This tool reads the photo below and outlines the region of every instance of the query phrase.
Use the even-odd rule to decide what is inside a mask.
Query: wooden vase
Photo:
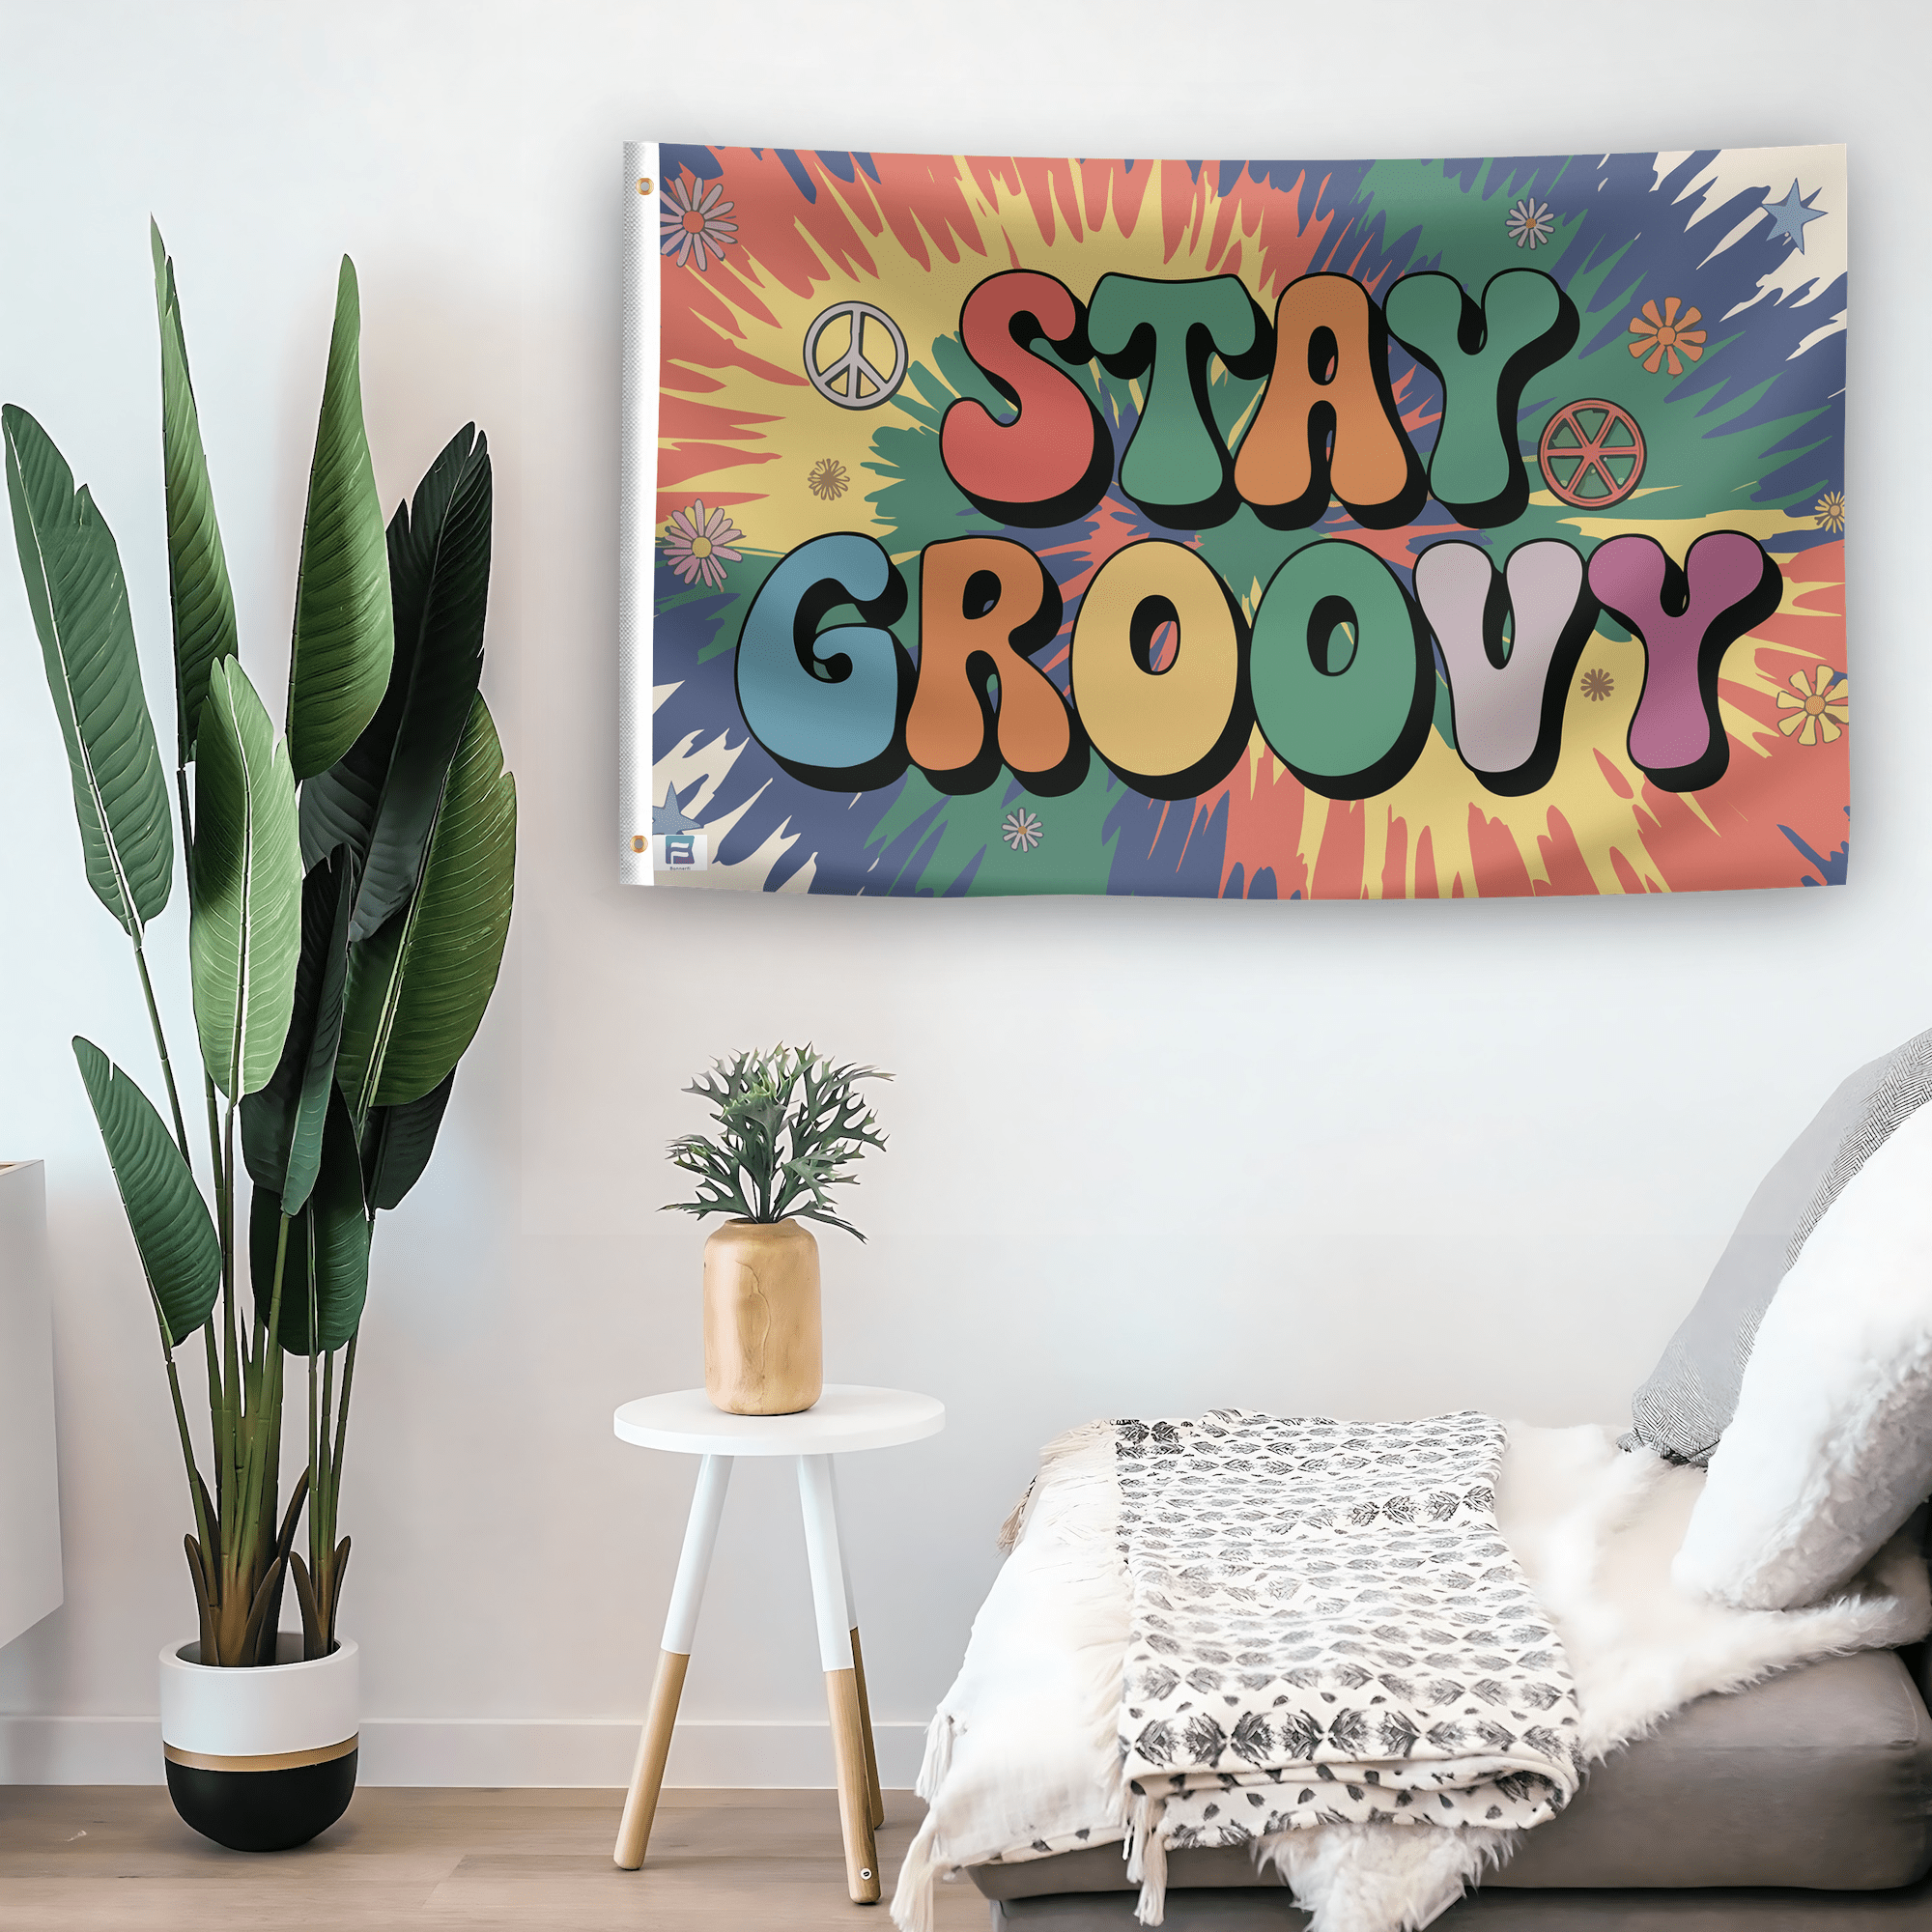
[[[753,1415],[786,1414],[808,1409],[819,1399],[823,1386],[819,1260],[815,1237],[793,1218],[767,1224],[733,1218],[709,1235],[703,1256],[704,1346],[707,1393],[712,1403],[726,1413]]]

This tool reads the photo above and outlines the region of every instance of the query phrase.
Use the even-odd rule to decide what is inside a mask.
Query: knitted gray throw
[[[1560,1812],[1580,1781],[1577,1697],[1560,1645],[1497,1527],[1493,1492],[1506,1435],[1500,1422],[1472,1410],[1411,1423],[1348,1423],[1221,1410],[1192,1422],[1114,1423],[1121,1539],[1132,1602],[1119,1740],[1133,1804],[1129,1875],[1147,1881],[1156,1912],[1168,1849],[1236,1844],[1320,1823],[1523,1829]]]

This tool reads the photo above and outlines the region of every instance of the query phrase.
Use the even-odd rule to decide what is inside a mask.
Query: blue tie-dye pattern
[[[1264,867],[1257,870],[1251,887],[1244,885],[1244,866],[1238,861],[1233,865],[1219,896],[1226,898],[1248,898],[1274,900],[1277,896],[1276,881],[1271,867]]]
[[[676,180],[682,170],[687,169],[701,181],[720,178],[724,170],[708,147],[680,144],[660,144],[660,166],[667,181]]]
[[[1819,877],[1801,877],[1800,884],[1804,886],[1841,885],[1847,883],[1849,843],[1848,838],[1828,856],[1822,856],[1791,827],[1780,824],[1777,830],[1818,869]],[[1845,812],[1849,818],[1849,807]]]
[[[1122,795],[1106,819],[1106,831],[1117,841],[1108,880],[1109,893],[1215,898],[1220,895],[1231,801],[1223,794],[1204,822],[1192,799],[1165,803],[1147,800],[1122,788]]]
[[[783,149],[777,151],[780,160],[807,202],[815,204],[817,199],[817,185],[812,181],[798,151]]]

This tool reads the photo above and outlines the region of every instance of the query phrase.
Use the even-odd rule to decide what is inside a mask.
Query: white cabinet
[[[7,1642],[60,1605],[63,1596],[56,1463],[50,1284],[45,1253],[43,1166],[35,1161],[0,1165],[0,1645]]]

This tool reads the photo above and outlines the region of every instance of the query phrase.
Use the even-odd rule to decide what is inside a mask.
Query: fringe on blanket
[[[1009,1554],[1017,1544],[1037,1483],[1037,1478],[1031,1481],[1002,1523],[996,1539],[996,1548],[1002,1555]]]
[[[1141,1887],[1136,1915],[1138,1922],[1155,1928],[1163,1924],[1167,1875],[1167,1845],[1159,1831],[1166,1804],[1162,1798],[1143,1793],[1135,1795],[1124,1847],[1127,1880]]]
[[[951,1770],[955,1721],[952,1714],[941,1709],[927,1726],[922,1766],[915,1782],[915,1794],[930,1805]]]
[[[1078,1426],[1050,1440],[1041,1450],[1038,1469],[1001,1525],[996,1546],[1003,1554],[1009,1554],[1020,1541],[1042,1485],[1056,1479],[1108,1483],[1114,1482],[1112,1454],[1113,1424],[1101,1419]],[[1105,1443],[1109,1451],[1103,1460],[1097,1455],[1098,1445]],[[1084,1458],[1087,1467],[1079,1466]]]
[[[923,1762],[915,1783],[915,1793],[929,1805],[927,1816],[909,1846],[892,1904],[892,1916],[902,1932],[933,1932],[933,1887],[946,1867],[938,1849],[935,1812],[930,1809],[951,1770],[956,1728],[953,1715],[941,1708],[927,1726]]]
[[[1455,1902],[1487,1870],[1506,1862],[1516,1850],[1520,1832],[1474,1826],[1445,1828],[1331,1823],[1270,1834],[1251,1846],[1257,1871],[1277,1873],[1295,1903],[1314,1914],[1313,1932],[1419,1932]],[[1141,1793],[1133,1800],[1124,1849],[1128,1881],[1141,1887],[1135,1917],[1143,1926],[1159,1927],[1164,1921],[1169,1852],[1162,1830],[1165,1799]]]
[[[934,1815],[931,1811],[909,1846],[896,1885],[891,1909],[893,1920],[901,1932],[934,1932],[933,1888],[945,1866],[935,1849],[933,1833]]]

